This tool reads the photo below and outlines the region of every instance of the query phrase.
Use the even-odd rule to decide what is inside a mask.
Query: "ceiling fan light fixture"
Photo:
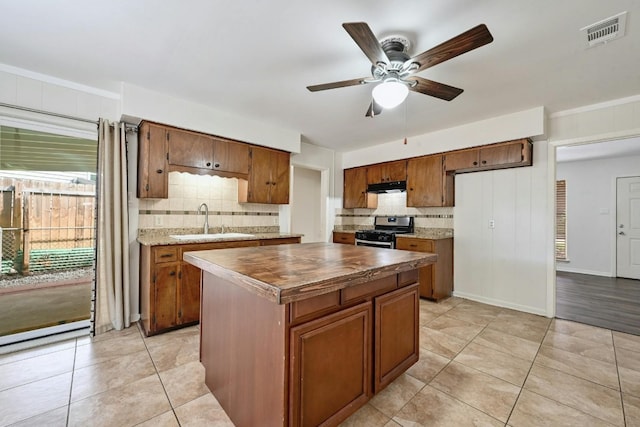
[[[409,92],[408,86],[394,78],[389,78],[374,87],[372,93],[374,101],[385,109],[391,109],[401,104],[406,98]]]

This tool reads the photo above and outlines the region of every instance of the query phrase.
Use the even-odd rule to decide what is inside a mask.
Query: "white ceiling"
[[[301,132],[304,141],[343,151],[377,144],[539,106],[553,112],[640,94],[640,0],[404,0],[330,0],[318,1],[262,0],[245,1],[191,0],[180,1],[134,0],[89,1],[83,0],[7,0],[0,2],[0,63],[116,92],[123,81]],[[407,36],[413,44],[413,56],[484,22],[494,36],[494,42],[419,73],[423,77],[465,89],[464,93],[450,102],[411,92],[406,104],[370,120],[364,116],[370,101],[371,84],[312,93],[305,86],[369,76],[370,62],[340,25],[344,22],[366,21],[379,38],[395,33]],[[588,50],[579,28],[627,10],[626,37]]]
[[[570,146],[562,146],[556,148],[556,162],[565,162],[591,160],[607,158],[617,158],[633,156],[640,156],[640,138],[630,138],[628,139],[616,140]]]

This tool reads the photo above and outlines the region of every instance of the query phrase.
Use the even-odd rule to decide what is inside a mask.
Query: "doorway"
[[[294,166],[293,169],[291,215],[291,232],[296,233],[303,234],[301,243],[320,242],[326,242],[324,230],[325,216],[325,207],[323,202],[322,189],[322,171],[298,166]]]
[[[37,130],[39,124],[35,123],[28,127],[0,125],[0,237],[2,241],[0,276],[0,345],[10,344],[44,336],[82,329],[88,330],[91,305],[91,289],[95,271],[95,230],[97,139],[87,138],[86,132],[60,129],[60,133]]]
[[[564,183],[566,224],[564,259],[556,259],[556,317],[635,334],[640,332],[636,325],[640,322],[640,281],[623,279],[619,263],[621,257],[629,257],[621,253],[622,245],[627,244],[630,256],[640,257],[640,249],[636,250],[633,239],[620,239],[618,225],[628,228],[630,219],[626,218],[621,222],[619,205],[620,179],[637,174],[640,161],[640,138],[629,138],[620,140],[599,142],[570,146],[561,146],[556,148],[556,180]],[[634,205],[640,204],[632,195],[629,206],[624,208],[633,216],[640,216],[640,209]],[[556,212],[556,226],[562,225],[562,221]]]
[[[617,179],[617,203],[616,201],[617,232],[616,239],[617,277],[640,280],[640,176],[634,177],[623,177]]]

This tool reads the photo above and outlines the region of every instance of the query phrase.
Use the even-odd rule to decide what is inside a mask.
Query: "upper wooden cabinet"
[[[248,180],[239,180],[238,191],[238,202],[243,203],[289,204],[290,162],[290,153],[256,146],[251,146],[249,157],[250,159]]]
[[[344,180],[343,203],[343,208],[368,208],[373,209],[377,207],[377,194],[366,193],[367,183],[367,167],[357,167],[359,168],[344,169]]]
[[[201,169],[205,172],[212,171],[244,175],[248,174],[249,164],[249,145],[241,143],[222,139],[199,133],[170,128],[168,132],[168,159],[169,165],[177,166],[180,171],[181,167]]]
[[[137,198],[168,198],[168,192],[167,134],[167,130],[164,126],[143,122],[140,127],[139,132],[138,155],[139,162],[138,167],[137,194]]]
[[[408,159],[407,165],[407,207],[430,207],[453,206],[453,184],[452,179],[446,176],[443,169],[443,155],[431,155]]]
[[[512,141],[445,153],[445,171],[451,173],[459,173],[515,167],[528,166],[532,165],[532,142],[528,139],[521,139]]]
[[[401,161],[396,161],[367,166],[367,184],[372,184],[395,181],[405,181],[407,176],[407,160],[399,160]]]

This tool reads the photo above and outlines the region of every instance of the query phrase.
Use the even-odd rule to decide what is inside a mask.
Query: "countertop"
[[[295,237],[302,237],[302,234],[276,233],[270,232],[272,233],[251,233],[253,236],[229,237],[224,237],[204,239],[194,239],[192,240],[176,239],[164,234],[138,236],[137,240],[140,244],[148,246],[165,245],[171,245],[218,242],[231,241],[256,240],[260,240]],[[178,235],[182,233],[174,233]],[[186,234],[193,234],[191,233],[183,233]]]
[[[411,270],[435,263],[437,259],[436,254],[407,251],[392,251],[362,246],[327,243],[307,243],[303,244],[224,249],[192,252],[185,252],[184,260],[211,274],[222,278],[279,304],[286,304],[402,272]]]
[[[448,228],[416,228],[414,233],[410,234],[398,234],[397,236],[412,238],[417,238],[433,240],[437,240],[444,239],[453,238],[453,230]],[[352,229],[345,229],[337,228],[333,230],[334,232],[351,233],[353,234],[361,229],[356,230]]]

